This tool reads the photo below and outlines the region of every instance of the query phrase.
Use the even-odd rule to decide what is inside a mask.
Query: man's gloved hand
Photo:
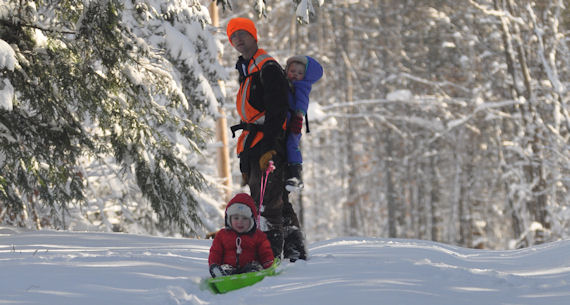
[[[269,164],[269,161],[272,160],[273,156],[276,155],[276,151],[275,150],[271,150],[266,152],[260,157],[259,162],[260,168],[263,173],[267,168]]]
[[[297,114],[293,116],[292,116],[289,123],[289,129],[291,133],[299,134],[301,131],[303,124],[303,118],[302,114]]]

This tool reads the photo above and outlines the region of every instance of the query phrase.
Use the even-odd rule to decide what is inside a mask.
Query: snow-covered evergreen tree
[[[203,147],[208,118],[214,115],[221,92],[216,82],[224,76],[216,62],[218,51],[215,39],[206,26],[209,18],[206,9],[196,1],[109,1],[62,1],[46,3],[31,1],[7,1],[0,15],[0,37],[15,51],[15,69],[2,69],[3,75],[14,88],[13,110],[0,109],[1,127],[0,200],[3,221],[31,226],[65,227],[65,217],[69,207],[99,199],[85,197],[86,187],[93,188],[96,183],[91,175],[97,171],[99,178],[112,179],[123,185],[121,197],[110,201],[123,206],[119,215],[146,205],[141,197],[147,199],[156,215],[144,208],[142,214],[160,229],[188,234],[199,229],[197,191],[206,183],[196,167]],[[105,219],[102,209],[93,215],[101,221]]]

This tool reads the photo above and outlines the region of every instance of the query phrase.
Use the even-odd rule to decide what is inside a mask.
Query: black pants
[[[281,230],[283,221],[282,219],[283,199],[286,166],[281,155],[275,155],[273,159],[275,167],[275,169],[268,177],[263,200],[263,211],[261,215],[267,220],[269,226],[268,230],[277,229]],[[250,194],[258,206],[259,209],[262,173],[259,166],[259,162],[258,158],[250,158],[250,172],[248,176],[248,185],[250,190]],[[260,229],[267,231],[264,227]],[[262,176],[266,176],[264,172]]]
[[[261,226],[260,229],[265,232],[271,244],[272,249],[276,257],[280,257],[283,247],[283,201],[285,181],[286,163],[283,154],[276,154],[273,158],[275,170],[268,175],[262,206],[262,211],[261,216],[265,217],[267,227]],[[249,164],[248,185],[250,190],[250,194],[256,203],[259,210],[262,173],[259,166],[259,157],[253,157],[248,160]],[[264,171],[263,176],[266,176]]]

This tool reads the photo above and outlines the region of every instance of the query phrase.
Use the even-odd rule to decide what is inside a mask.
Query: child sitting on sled
[[[289,112],[288,133],[286,141],[288,168],[288,178],[286,182],[286,187],[287,191],[292,192],[300,191],[304,186],[302,179],[302,154],[299,146],[303,122],[303,118],[307,115],[309,100],[309,95],[313,84],[321,78],[323,74],[323,68],[316,60],[308,56],[296,55],[288,59],[285,70],[287,78],[293,91],[289,93]]]
[[[241,192],[231,199],[226,208],[225,215],[225,227],[216,234],[211,247],[208,260],[210,273],[212,277],[216,277],[262,270],[268,268],[273,264],[274,258],[270,243],[265,234],[261,230],[257,228],[255,217],[256,213],[256,208],[253,198],[249,195]]]

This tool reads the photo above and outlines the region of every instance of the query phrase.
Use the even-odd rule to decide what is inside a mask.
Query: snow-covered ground
[[[200,280],[208,276],[207,257],[211,240],[154,237],[126,234],[41,231],[29,232],[10,227],[0,227],[0,304],[233,304],[271,304],[275,305],[310,304],[403,304],[407,305],[420,304],[570,304],[570,241],[556,242],[521,250],[505,251],[471,250],[427,241],[371,238],[342,238],[310,244],[310,260],[283,264],[281,275],[266,278],[256,285],[222,295],[214,295],[200,288]]]

